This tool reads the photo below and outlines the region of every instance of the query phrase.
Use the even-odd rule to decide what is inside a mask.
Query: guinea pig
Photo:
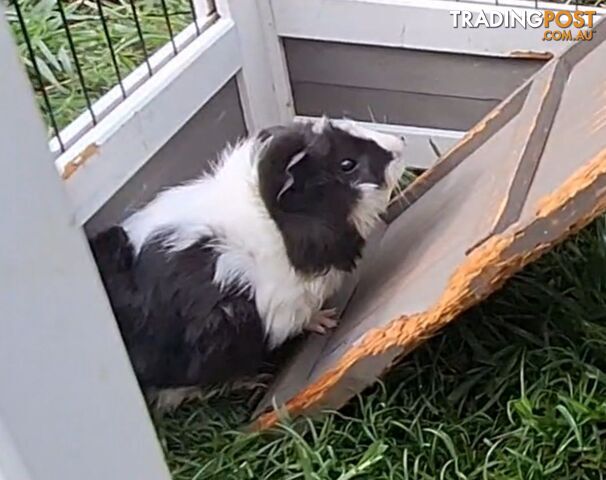
[[[89,241],[138,381],[145,392],[222,384],[256,373],[267,355],[289,339],[307,330],[323,333],[337,323],[323,307],[326,301],[339,287],[345,275],[357,267],[366,239],[389,203],[390,194],[404,172],[403,139],[362,128],[351,120],[335,125],[325,117],[316,123],[296,123],[268,128],[224,150],[210,172],[194,180],[162,191],[152,201],[119,224],[107,229]]]

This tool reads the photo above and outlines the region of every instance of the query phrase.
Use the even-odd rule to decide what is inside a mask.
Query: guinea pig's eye
[[[348,173],[352,172],[357,167],[357,163],[355,160],[351,159],[347,158],[349,159],[343,159],[340,164],[340,167],[343,172]]]

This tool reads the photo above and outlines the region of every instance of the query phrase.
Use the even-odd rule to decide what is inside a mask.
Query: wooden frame
[[[451,11],[458,10],[501,12],[514,8],[518,12],[535,8],[535,3],[527,0],[499,0],[498,5],[492,0],[451,1],[447,0],[294,0],[287,1],[271,0],[276,31],[281,38],[287,38],[400,48],[424,51],[450,53],[500,58],[548,58],[566,48],[567,42],[547,42],[543,40],[543,29],[453,29]],[[442,153],[466,133],[436,128],[428,129],[405,125],[367,124],[377,129],[405,135],[409,140],[410,167],[423,169],[429,167],[436,158],[430,139]],[[574,11],[576,6],[537,2],[537,8]],[[606,10],[593,7],[577,7],[582,10],[598,10],[595,21],[606,14]]]
[[[119,92],[116,87],[94,105],[95,112],[106,115],[98,125],[79,137],[80,133],[90,127],[90,115],[85,113],[61,132],[68,148],[55,162],[65,179],[78,223],[83,224],[232,76],[236,75],[248,131],[254,131],[269,125],[289,121],[295,115],[289,78],[280,37],[304,38],[498,56],[539,55],[536,31],[498,33],[472,29],[462,35],[451,27],[450,9],[502,9],[507,7],[488,5],[474,0],[466,2],[407,0],[305,0],[243,2],[235,0],[214,0],[217,11],[200,21],[198,27],[204,33],[196,38],[196,27],[192,24],[177,36],[177,42],[183,49],[172,59],[169,46],[159,51],[150,61],[157,71],[151,79],[142,67],[134,71],[124,82],[131,93],[127,99],[118,103]],[[378,129],[403,131],[410,140],[411,158],[420,160],[410,166],[426,168],[434,157],[429,138],[439,146],[449,146],[464,133],[407,126],[374,125]],[[541,46],[556,52],[562,42],[541,42]],[[206,14],[208,10],[207,0],[196,0],[195,5]],[[423,28],[431,15],[432,30]],[[57,141],[51,141],[51,150],[58,151]],[[523,4],[522,0],[508,0],[515,4]],[[380,17],[381,22],[368,21]],[[406,18],[405,30],[401,25]]]
[[[193,23],[177,36],[176,41],[180,48],[179,54],[171,58],[171,50],[168,45],[153,56],[151,62],[157,71],[150,79],[143,67],[137,69],[124,82],[130,94],[125,100],[119,101],[120,92],[117,87],[100,99],[93,107],[95,112],[106,113],[105,117],[93,128],[80,137],[81,132],[90,127],[90,114],[84,113],[61,133],[69,148],[56,159],[57,168],[63,177],[74,208],[76,222],[83,224],[140,168],[228,81],[236,75],[248,131],[254,131],[269,125],[289,121],[294,115],[289,82],[281,45],[272,26],[270,6],[268,2],[243,2],[232,0],[216,0],[218,15],[214,13],[197,26],[203,33],[196,38],[196,27]],[[194,4],[207,13],[206,2],[199,4],[202,0]],[[52,140],[51,150],[58,151],[58,141]]]
[[[0,197],[3,207],[3,234],[0,240],[0,302],[2,306],[2,332],[0,340],[0,476],[3,480],[63,480],[74,479],[105,480],[169,480],[169,473],[93,259],[81,229],[73,221],[64,187],[54,168],[45,131],[28,81],[4,17],[5,3],[0,3],[0,56],[4,64],[0,76],[0,159],[3,181]]]
[[[533,8],[533,3],[521,0],[503,0],[516,6],[495,5],[484,1],[398,0],[292,0],[286,1],[272,0],[272,4],[277,34],[283,37],[299,38],[425,50],[506,57],[545,56],[562,51],[567,46],[567,42],[546,42],[542,40],[543,29],[453,29],[450,10],[490,11],[501,12],[510,9]],[[548,7],[574,11],[574,6],[558,5],[540,2],[539,9]],[[599,11],[600,16],[606,14],[606,9],[590,8]]]
[[[293,102],[283,49],[276,32],[273,17],[273,13],[269,0],[242,1],[234,0],[215,0],[220,16],[233,19],[238,32],[242,61],[242,69],[238,76],[240,95],[247,124],[250,131],[255,131],[274,124],[287,122],[293,118],[294,114]]]
[[[62,143],[66,149],[70,147],[83,135],[94,126],[89,112],[85,111],[60,132]],[[91,106],[97,120],[101,121],[124,100],[120,86],[116,85]],[[197,37],[198,30],[203,34],[218,18],[215,13],[198,20],[197,28],[192,24],[175,36],[175,45],[179,53]],[[137,89],[150,79],[148,68],[145,64],[141,64],[136,69],[123,79],[122,84],[128,97]],[[149,58],[149,62],[152,73],[156,73],[175,56],[172,44],[168,42]],[[60,144],[55,136],[50,142],[51,151],[57,155],[61,155]]]
[[[66,183],[66,187],[74,208],[75,219],[80,224],[84,223],[156,152],[171,138],[173,134],[217,92],[241,68],[241,59],[234,25],[232,19],[220,19],[201,36],[197,38],[163,68],[116,108],[94,128],[84,135],[56,160],[56,164]]]

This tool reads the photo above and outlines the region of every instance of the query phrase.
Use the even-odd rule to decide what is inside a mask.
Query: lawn
[[[173,413],[155,416],[158,432],[175,480],[284,479],[320,480],[379,479],[602,479],[606,472],[606,220],[600,219],[512,279],[505,288],[471,311],[402,361],[380,384],[372,387],[339,412],[329,412],[315,420],[299,419],[263,435],[239,432],[238,427],[247,419],[249,393],[213,397],[206,401],[189,404]],[[52,0],[21,0],[44,82],[61,128],[68,124],[86,105]],[[96,3],[84,1],[65,2],[74,40],[82,51],[82,68],[94,100],[116,83],[102,30],[96,22]],[[115,38],[120,68],[126,75],[144,57],[127,1],[104,0],[111,34]],[[159,1],[143,0],[137,2],[148,52],[156,49],[168,39]],[[32,67],[12,9],[8,12],[30,75]],[[187,0],[168,0],[170,11],[180,13],[188,4]],[[176,32],[191,20],[186,14],[172,16]],[[38,86],[38,97],[48,122]]]
[[[395,479],[602,479],[606,473],[606,224],[602,218],[512,279],[502,291],[471,311],[411,355],[387,375],[382,384],[372,387],[340,412],[330,412],[316,420],[301,419],[263,435],[237,432],[247,415],[246,395],[192,404],[156,419],[158,430],[176,480],[205,479]]]

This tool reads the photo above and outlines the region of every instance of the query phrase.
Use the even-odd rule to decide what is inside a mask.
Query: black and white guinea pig
[[[321,332],[337,324],[322,308],[326,300],[338,289],[345,274],[356,268],[365,240],[386,208],[390,194],[404,172],[403,141],[398,137],[373,132],[348,121],[335,126],[326,117],[316,123],[297,123],[267,129],[225,150],[210,173],[190,182],[163,191],[120,224],[101,233],[89,241],[140,385],[146,392],[204,386],[231,381],[258,371],[266,354],[305,329]]]

